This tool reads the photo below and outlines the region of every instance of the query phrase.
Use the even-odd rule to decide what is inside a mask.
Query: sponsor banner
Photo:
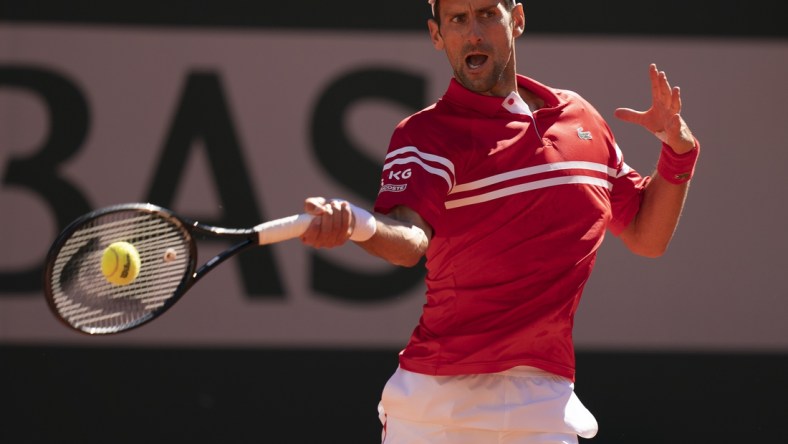
[[[48,312],[41,290],[41,272],[46,251],[61,227],[91,209],[123,202],[153,202],[207,223],[240,228],[301,211],[305,196],[341,197],[369,208],[377,191],[380,169],[392,129],[403,117],[435,101],[446,88],[451,72],[442,53],[433,50],[426,32],[325,32],[3,24],[0,28],[0,324],[0,343],[243,345],[295,347],[400,347],[417,321],[423,298],[422,269],[400,269],[368,256],[354,245],[332,250],[310,250],[294,240],[242,254],[210,273],[163,317],[139,329],[112,337],[92,338],[67,330]],[[787,211],[778,205],[788,182],[781,170],[788,157],[783,145],[781,104],[788,94],[780,86],[788,71],[788,43],[531,36],[519,40],[518,70],[548,84],[581,92],[609,119],[629,164],[647,175],[656,163],[660,144],[642,129],[613,120],[613,110],[620,105],[644,110],[650,102],[646,65],[656,61],[682,89],[687,119],[705,147],[684,216],[670,251],[660,259],[641,259],[626,252],[612,235],[607,240],[577,316],[576,337],[580,348],[672,348],[743,350],[788,350],[788,329],[782,319],[788,310],[788,285],[779,277],[787,264],[781,253],[788,245],[781,223]],[[200,247],[212,255],[227,245],[207,242]],[[752,101],[768,90],[770,100]]]

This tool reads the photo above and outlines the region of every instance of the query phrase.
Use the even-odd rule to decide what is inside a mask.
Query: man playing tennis
[[[643,126],[663,142],[657,169],[652,176],[642,176],[627,165],[606,122],[588,102],[573,92],[555,89],[516,73],[515,40],[524,32],[524,8],[512,0],[432,0],[433,16],[427,23],[434,48],[444,52],[455,74],[439,102],[402,120],[392,135],[373,214],[352,213],[350,203],[314,197],[306,199],[305,210],[316,216],[301,240],[316,249],[344,245],[355,225],[372,226],[365,236],[353,238],[366,251],[397,265],[414,266],[426,255],[426,302],[420,319],[399,359],[399,366],[384,387],[379,408],[385,444],[487,444],[578,443],[578,437],[591,438],[597,433],[597,421],[574,394],[575,364],[572,336],[573,317],[607,229],[636,254],[657,258],[666,250],[679,220],[700,147],[681,116],[681,94],[653,64],[649,68],[653,105],[645,112],[622,108],[615,111],[616,117]]]

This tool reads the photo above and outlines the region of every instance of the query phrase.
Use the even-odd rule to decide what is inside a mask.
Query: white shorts
[[[539,444],[578,443],[578,436],[589,438],[595,436],[598,428],[596,420],[575,395],[573,383],[568,379],[531,367],[517,367],[500,373],[451,376],[433,376],[415,373],[398,368],[385,385],[378,409],[383,428],[382,444]]]

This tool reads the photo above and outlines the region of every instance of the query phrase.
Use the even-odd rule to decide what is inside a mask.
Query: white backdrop
[[[782,275],[787,267],[784,195],[788,189],[784,102],[788,102],[788,43],[780,41],[693,40],[526,36],[520,39],[518,71],[550,85],[579,91],[609,119],[629,164],[647,175],[656,163],[659,145],[646,131],[617,121],[611,116],[618,105],[642,109],[649,103],[647,64],[656,62],[682,90],[686,119],[704,147],[680,228],[668,253],[658,260],[638,258],[624,251],[617,239],[609,235],[578,312],[575,333],[579,349],[788,350],[788,285]],[[351,70],[374,67],[399,70],[426,78],[430,102],[442,95],[451,74],[442,54],[434,51],[425,33],[316,32],[183,30],[2,24],[0,28],[0,66],[32,66],[53,70],[74,82],[86,97],[90,111],[91,129],[78,155],[65,164],[61,173],[84,192],[93,207],[144,199],[187,75],[200,70],[219,74],[252,179],[257,203],[271,218],[299,212],[304,196],[320,195],[358,198],[338,185],[313,159],[307,130],[316,99],[329,82]],[[294,240],[272,247],[288,292],[284,301],[253,300],[245,295],[232,261],[211,273],[161,319],[120,336],[89,338],[66,329],[49,313],[42,294],[0,294],[0,343],[75,343],[99,345],[255,345],[293,347],[398,347],[404,344],[418,317],[422,299],[420,286],[391,301],[372,304],[339,303],[312,293],[306,284],[306,249]],[[41,262],[57,231],[48,207],[32,191],[0,185],[0,270],[9,272]],[[10,158],[35,149],[46,136],[49,124],[45,106],[33,94],[0,85],[0,179]],[[348,114],[347,129],[373,159],[383,158],[391,130],[409,111],[390,103],[369,101]],[[192,158],[173,209],[189,214],[212,215],[221,212],[208,172],[207,158]],[[366,257],[353,245],[325,254],[336,261],[364,269],[383,269],[389,265]]]

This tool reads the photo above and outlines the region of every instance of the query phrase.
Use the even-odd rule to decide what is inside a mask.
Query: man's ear
[[[525,25],[524,11],[521,3],[517,3],[513,9],[512,12],[513,36],[516,38],[523,34]]]
[[[445,46],[442,36],[440,32],[440,28],[437,22],[434,18],[430,18],[427,23],[430,35],[433,45],[436,50],[443,50]]]

